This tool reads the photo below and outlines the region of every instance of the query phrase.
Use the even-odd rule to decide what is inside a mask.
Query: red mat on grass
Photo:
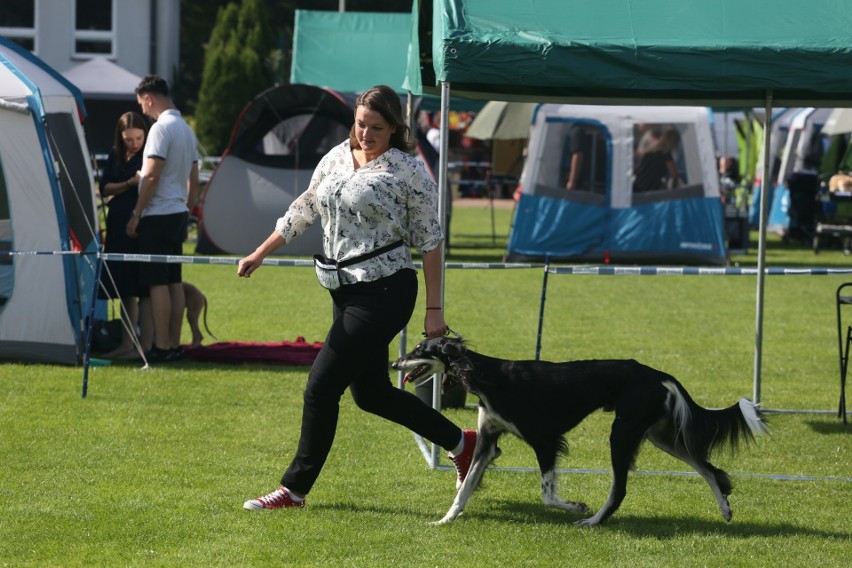
[[[226,363],[230,364],[249,363],[263,363],[293,365],[311,365],[322,346],[322,342],[308,343],[303,337],[299,337],[293,342],[288,341],[278,342],[220,342],[209,345],[192,348],[185,348],[185,358],[189,360]]]

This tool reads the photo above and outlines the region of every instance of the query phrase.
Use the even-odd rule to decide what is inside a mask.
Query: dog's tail
[[[706,460],[714,449],[727,445],[734,452],[741,443],[750,443],[754,437],[768,432],[768,426],[757,404],[745,398],[741,398],[737,403],[727,408],[719,409],[707,409],[694,402],[682,385],[673,380],[662,383],[669,392],[666,403],[675,429],[675,443],[683,446],[689,454],[702,460]]]
[[[207,323],[207,312],[208,304],[206,296],[203,303],[203,323],[206,331],[214,340],[218,341],[218,337],[214,334],[210,330]]]

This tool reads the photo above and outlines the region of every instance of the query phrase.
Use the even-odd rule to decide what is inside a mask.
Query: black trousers
[[[389,344],[408,322],[413,312],[418,286],[416,272],[405,268],[391,276],[372,282],[345,285],[331,293],[334,304],[334,320],[325,342],[310,371],[305,390],[301,434],[296,454],[281,481],[282,485],[298,493],[307,494],[317,479],[331,448],[337,427],[340,399],[348,386],[359,408],[404,426],[445,449],[453,449],[461,440],[461,429],[412,393],[393,387],[389,373]]]

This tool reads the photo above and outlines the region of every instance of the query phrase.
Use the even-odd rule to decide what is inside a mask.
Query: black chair
[[[845,333],[845,344],[841,310],[844,305],[852,305],[852,295],[844,295],[843,290],[848,287],[852,287],[852,281],[841,285],[837,288],[836,295],[837,326],[840,373],[840,396],[838,412],[838,417],[842,418],[844,425],[847,424],[845,392],[846,378],[847,374],[850,350],[850,344],[852,344],[852,325],[847,325]]]

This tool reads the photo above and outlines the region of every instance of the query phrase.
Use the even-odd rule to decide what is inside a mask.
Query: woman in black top
[[[142,166],[142,152],[147,134],[148,124],[142,116],[134,112],[127,112],[120,117],[116,127],[115,144],[108,157],[100,183],[101,196],[108,199],[104,253],[137,253],[137,240],[129,237],[125,231],[138,197],[139,172]],[[99,297],[103,299],[121,299],[122,314],[125,324],[121,342],[118,348],[104,356],[108,359],[132,355],[135,351],[133,342],[127,330],[135,330],[139,314],[138,301],[140,294],[138,283],[138,266],[136,262],[107,261],[103,269]]]

